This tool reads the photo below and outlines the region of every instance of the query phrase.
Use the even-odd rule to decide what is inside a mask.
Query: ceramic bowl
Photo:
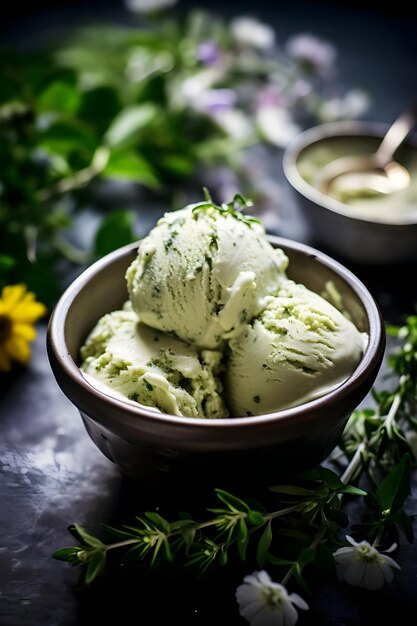
[[[295,194],[296,201],[308,227],[313,245],[323,246],[325,250],[343,260],[376,265],[405,262],[417,259],[417,191],[414,210],[409,213],[396,212],[402,196],[397,193],[392,196],[393,209],[388,216],[373,208],[371,214],[362,215],[360,211],[355,211],[349,206],[321,192],[311,184],[301,172],[301,165],[310,151],[340,144],[340,140],[350,140],[357,146],[358,152],[369,152],[369,145],[376,149],[388,129],[388,125],[370,122],[337,122],[319,125],[302,132],[293,139],[284,151],[283,160],[283,168],[285,176]],[[417,147],[411,140],[405,142],[394,155],[399,162],[406,165],[411,153],[417,160]]]
[[[215,420],[181,417],[159,413],[107,395],[88,383],[78,367],[79,350],[88,333],[102,315],[120,307],[127,298],[125,271],[136,255],[138,244],[129,245],[109,254],[85,270],[62,295],[51,316],[46,337],[50,363],[58,384],[80,413],[89,436],[106,457],[115,463],[125,475],[158,486],[205,485],[222,486],[258,484],[271,485],[285,477],[316,465],[335,447],[350,414],[368,394],[380,367],[385,347],[384,325],[377,305],[368,290],[351,272],[328,256],[306,245],[270,236],[269,240],[274,246],[282,248],[289,257],[289,277],[320,293],[328,280],[332,281],[342,296],[346,307],[359,329],[369,334],[369,342],[362,359],[349,379],[327,395],[297,407],[259,416]]]

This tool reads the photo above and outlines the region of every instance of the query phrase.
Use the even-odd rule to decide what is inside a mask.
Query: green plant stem
[[[55,185],[49,188],[43,189],[38,192],[38,198],[41,202],[45,202],[58,195],[62,195],[69,192],[87,185],[103,171],[107,165],[110,157],[110,150],[105,146],[101,146],[95,150],[91,164],[89,166],[79,171],[75,174],[73,176],[62,179]]]
[[[313,540],[309,546],[309,550],[310,549],[314,550],[320,542],[324,536],[326,531],[326,527],[323,527],[316,535]],[[295,561],[286,574],[280,583],[285,586],[293,574],[297,564],[297,561]]]
[[[67,259],[72,262],[83,265],[87,263],[91,259],[89,251],[84,251],[78,248],[66,240],[61,237],[55,237],[54,242],[55,248]]]
[[[365,450],[367,446],[367,441],[361,442],[356,450],[354,455],[340,478],[342,483],[347,484],[356,476],[362,465],[362,454]],[[340,494],[341,497],[344,494]]]
[[[105,551],[106,552],[110,550],[122,547],[136,543],[137,543],[137,539],[129,539],[131,540],[126,540],[107,545]]]

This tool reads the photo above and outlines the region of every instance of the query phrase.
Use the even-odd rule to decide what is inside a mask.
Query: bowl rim
[[[149,421],[150,427],[160,424],[169,424],[186,430],[191,427],[197,432],[200,428],[202,433],[240,429],[246,433],[277,422],[294,426],[294,419],[300,424],[311,419],[311,414],[325,408],[330,403],[342,401],[354,391],[359,389],[369,378],[371,372],[378,371],[384,354],[386,338],[383,319],[379,307],[371,294],[362,282],[348,269],[340,263],[324,253],[306,244],[273,235],[267,235],[267,239],[276,247],[303,253],[308,257],[316,259],[322,264],[338,274],[356,294],[363,304],[369,324],[369,340],[362,358],[349,378],[335,389],[323,396],[294,407],[260,415],[214,419],[179,416],[157,412],[151,408],[136,407],[132,403],[104,394],[86,380],[78,366],[71,356],[65,341],[65,319],[78,294],[98,272],[138,249],[140,241],[124,246],[108,254],[95,262],[82,272],[65,290],[55,305],[48,322],[47,337],[47,350],[52,369],[56,375],[56,369],[70,380],[72,386],[76,385],[91,401],[96,401],[98,406],[114,408],[116,417],[107,418],[112,414],[110,410],[105,410],[106,419],[101,420],[104,425],[111,422],[120,427],[133,427],[138,424],[138,419]],[[74,402],[70,395],[66,394],[81,412],[85,409]]]
[[[406,226],[417,225],[416,219],[405,213],[400,220],[395,221],[380,219],[373,219],[368,216],[359,214],[352,214],[352,209],[347,205],[321,192],[306,181],[301,175],[297,165],[297,161],[303,150],[323,140],[339,137],[350,136],[382,138],[390,126],[385,122],[367,121],[359,121],[345,121],[327,122],[313,126],[299,133],[289,142],[284,150],[282,160],[283,172],[290,185],[304,197],[319,206],[332,212],[346,217],[353,222],[365,222],[381,228],[386,227],[394,229],[401,229]],[[417,143],[410,137],[403,143],[417,149]]]

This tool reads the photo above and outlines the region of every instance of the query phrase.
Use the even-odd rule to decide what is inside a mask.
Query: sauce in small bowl
[[[384,264],[408,261],[417,259],[417,145],[409,139],[401,145],[394,158],[410,172],[410,184],[406,188],[388,195],[372,192],[367,188],[358,188],[342,197],[336,198],[321,192],[318,177],[323,167],[339,157],[368,155],[376,150],[389,127],[385,124],[355,121],[351,122],[336,122],[319,125],[302,132],[292,140],[284,151],[283,162],[284,173],[294,193],[300,210],[310,231],[312,242],[325,245],[328,250],[347,260],[361,263]]]
[[[364,186],[340,192],[340,196],[335,199],[350,207],[354,216],[368,217],[369,219],[392,223],[412,221],[417,221],[417,149],[409,145],[402,145],[396,153],[396,160],[407,169],[410,175],[410,184],[406,188],[387,194],[375,192]],[[363,156],[374,153],[380,143],[377,137],[361,136],[342,137],[328,137],[305,148],[300,155],[297,161],[297,166],[300,174],[308,184],[320,191],[317,180],[320,171],[330,162],[340,157],[349,156]]]

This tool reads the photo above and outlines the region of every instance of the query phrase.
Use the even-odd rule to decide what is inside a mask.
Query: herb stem
[[[396,414],[401,405],[402,398],[400,393],[397,393],[394,398],[392,404],[388,413],[385,420],[385,427],[388,435],[391,436],[392,432],[393,424],[395,420]]]
[[[83,265],[87,263],[90,258],[90,254],[86,251],[81,250],[72,244],[67,240],[61,237],[56,237],[54,240],[55,247],[65,258],[74,263]]]
[[[136,539],[128,539],[130,540],[126,540],[107,545],[105,550],[107,553],[107,551],[128,545],[130,545],[138,542],[138,540]]]
[[[52,187],[43,189],[38,192],[38,197],[41,202],[46,202],[54,197],[85,186],[89,183],[105,169],[110,157],[110,150],[104,146],[100,146],[95,152],[92,159],[91,164],[87,167],[77,172],[72,176],[62,179]]]
[[[281,517],[293,512],[302,510],[306,507],[306,503],[304,502],[301,504],[299,504],[288,507],[284,509],[279,510],[272,513],[269,513],[267,517],[271,520],[276,518]]]
[[[326,531],[325,525],[315,536],[313,540],[309,546],[309,549],[314,550],[322,539]],[[292,575],[296,566],[298,562],[296,560],[289,569],[284,577],[280,583],[285,586]]]
[[[364,452],[366,448],[366,441],[362,441],[358,446],[356,450],[354,455],[348,465],[346,469],[340,478],[341,482],[345,484],[349,483],[359,469],[362,464],[362,452]]]

